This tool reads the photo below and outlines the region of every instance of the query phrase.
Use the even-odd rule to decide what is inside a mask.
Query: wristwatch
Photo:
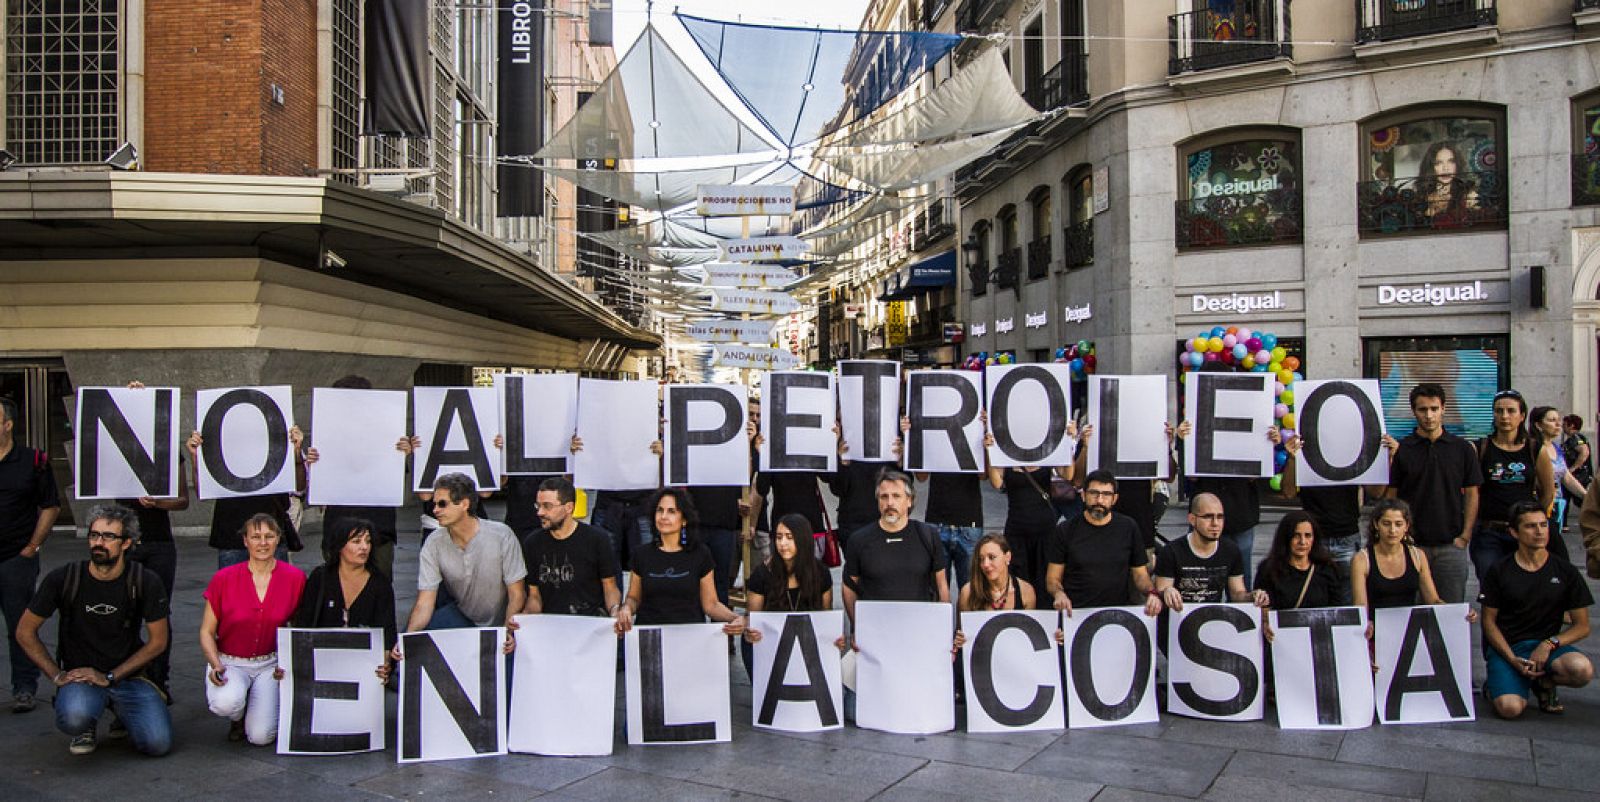
[[[117,679],[114,671],[107,671],[105,674],[108,686],[116,684]]]
[[[1559,637],[1553,636],[1548,638],[1547,637],[1547,642],[1554,648],[1560,648],[1561,644]]]

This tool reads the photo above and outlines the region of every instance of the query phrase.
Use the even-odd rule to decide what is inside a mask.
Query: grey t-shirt
[[[481,627],[498,626],[504,622],[508,598],[507,585],[523,581],[526,575],[526,566],[519,543],[510,528],[501,522],[478,518],[478,531],[464,549],[457,546],[447,532],[441,531],[429,538],[421,550],[419,559],[418,586],[419,591],[438,590],[443,583],[463,614]]]

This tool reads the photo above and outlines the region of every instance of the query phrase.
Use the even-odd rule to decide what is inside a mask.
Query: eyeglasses
[[[117,533],[106,532],[90,530],[87,534],[87,538],[90,542],[101,541],[109,542],[112,541],[118,541],[126,539],[124,535]]]
[[[1083,496],[1093,498],[1097,497],[1106,498],[1112,497],[1116,495],[1116,491],[1100,489],[1091,489],[1083,491]]]
[[[1220,521],[1224,519],[1224,513],[1211,513],[1209,514],[1195,514],[1194,517],[1201,520],[1214,521]]]
[[[1497,392],[1493,397],[1493,400],[1497,401],[1501,399],[1508,398],[1514,399],[1520,401],[1524,399],[1523,395],[1518,391],[1514,389],[1508,389]]]
[[[441,509],[454,503],[456,503],[448,499],[434,499],[431,503],[432,509]]]

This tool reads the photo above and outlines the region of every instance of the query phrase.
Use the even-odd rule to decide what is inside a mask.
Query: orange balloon
[[[1238,326],[1231,326],[1226,329],[1228,334],[1237,334],[1238,330]]]
[[[1299,370],[1301,364],[1299,358],[1294,356],[1289,356],[1282,361],[1283,367],[1291,371]]]

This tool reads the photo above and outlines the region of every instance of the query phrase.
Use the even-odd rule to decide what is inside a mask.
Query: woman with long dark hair
[[[1479,506],[1469,552],[1479,583],[1493,565],[1516,551],[1518,545],[1509,530],[1508,517],[1509,509],[1518,502],[1538,502],[1547,506],[1554,495],[1554,466],[1551,453],[1554,449],[1540,445],[1528,430],[1528,408],[1522,394],[1515,390],[1504,390],[1495,395],[1493,401],[1493,432],[1476,444],[1484,482],[1479,489]]]
[[[715,562],[708,548],[695,537],[698,517],[689,493],[683,488],[667,487],[655,491],[645,507],[651,511],[653,542],[633,554],[628,592],[624,603],[629,611],[629,623],[621,628],[624,632],[633,625],[654,625],[703,623],[707,617],[725,624],[724,631],[730,635],[739,635],[744,631],[745,617],[736,614],[718,599],[714,578]]]
[[[1553,406],[1535,407],[1529,419],[1529,435],[1542,457],[1549,459],[1551,466],[1551,492],[1549,498],[1539,498],[1550,521],[1547,551],[1560,560],[1570,563],[1571,559],[1561,534],[1567,519],[1567,494],[1574,494],[1581,499],[1586,490],[1574,477],[1561,446],[1563,431],[1563,420],[1560,412]]]
[[[325,563],[312,570],[292,619],[292,626],[299,628],[374,628],[383,630],[385,654],[393,649],[397,640],[395,601],[391,581],[372,563],[376,525],[365,518],[339,518],[322,539]],[[387,660],[377,668],[378,676],[387,683],[390,667]]]
[[[1004,534],[990,533],[982,537],[975,548],[973,560],[975,568],[968,584],[961,588],[957,609],[964,611],[1033,610],[1037,601],[1035,589],[1028,581],[1017,576],[1011,563],[1011,547]]]
[[[1478,194],[1472,182],[1463,177],[1466,165],[1457,146],[1451,142],[1441,141],[1433,144],[1425,152],[1421,160],[1417,182],[1418,195],[1426,205],[1424,212],[1429,219],[1444,217],[1448,219],[1460,219],[1478,207]]]
[[[771,543],[772,555],[764,562],[756,566],[746,583],[748,612],[807,612],[831,610],[833,605],[831,572],[815,556],[814,535],[808,515],[792,513],[780,518],[773,527]],[[753,672],[753,644],[762,639],[759,630],[746,628],[741,649],[748,675]]]
[[[1277,526],[1269,552],[1258,568],[1255,577],[1255,589],[1266,591],[1270,600],[1270,608],[1280,610],[1340,606],[1348,602],[1348,589],[1331,555],[1323,544],[1314,520],[1305,511],[1295,510],[1287,513]]]

